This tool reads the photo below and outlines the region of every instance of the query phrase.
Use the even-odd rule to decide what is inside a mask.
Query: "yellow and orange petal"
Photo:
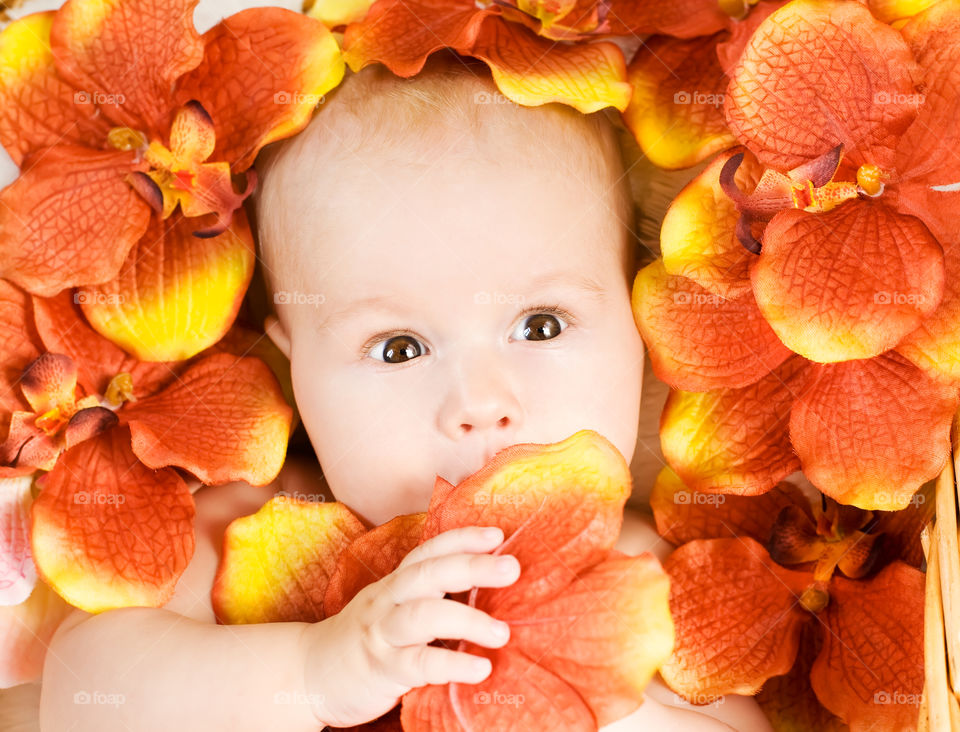
[[[117,125],[138,129],[154,140],[164,137],[170,125],[170,112],[174,105],[173,85],[178,78],[198,65],[203,57],[203,44],[194,26],[193,15],[199,0],[140,0],[136,3],[116,0],[68,0],[57,13],[51,31],[51,46],[60,76],[77,88],[95,96],[102,114]],[[131,62],[136,64],[135,73],[131,73]]]
[[[429,54],[446,46],[460,51],[472,48],[486,16],[499,13],[497,8],[479,9],[472,0],[432,0],[415,4],[399,0],[376,0],[361,22],[349,25],[345,31],[342,45],[345,61],[354,73],[373,62],[383,63],[397,76],[410,77],[420,72]]]
[[[756,382],[787,359],[791,353],[764,318],[751,292],[730,300],[707,290],[691,279],[668,274],[662,260],[657,260],[640,271],[633,284],[632,304],[635,321],[648,347],[652,364],[657,377],[674,387],[694,391],[722,388],[737,388]]]
[[[19,178],[0,193],[0,275],[32,293],[49,297],[70,286],[104,282],[115,276],[128,252],[146,231],[151,209],[124,180],[124,175],[134,168],[134,152],[100,151],[72,145],[61,145],[38,151],[29,157]]]
[[[71,604],[94,614],[108,609],[136,605],[159,607],[173,596],[175,585],[192,557],[194,546],[193,522],[195,511],[193,499],[184,481],[172,468],[156,471],[145,467],[130,449],[130,431],[121,426],[85,441],[63,454],[53,469],[36,481],[41,490],[33,505],[31,535],[32,551],[39,575]]]
[[[753,155],[740,146],[720,154],[692,181],[684,187],[671,204],[664,217],[661,227],[660,239],[664,268],[670,274],[690,278],[705,289],[724,298],[735,299],[751,290],[749,265],[757,258],[743,246],[735,233],[740,214],[734,203],[720,187],[720,173],[729,159],[740,152],[746,153],[733,178],[740,191],[753,191],[763,172]]]
[[[754,383],[743,388],[720,389],[702,393],[673,391],[668,398],[661,417],[660,439],[664,457],[691,491],[755,496],[770,490],[783,478],[801,468],[791,443],[788,428],[793,402],[804,390],[810,364],[799,357],[792,357]]]
[[[940,0],[867,0],[867,4],[873,14],[880,20],[902,30],[904,25],[909,19],[925,10],[932,5],[936,4]]]
[[[253,238],[244,209],[236,211],[232,225],[221,235],[209,238],[198,238],[191,233],[199,223],[178,213],[166,221],[153,216],[146,234],[132,249],[116,278],[97,286],[84,287],[80,303],[87,320],[101,334],[142,361],[176,361],[192,357],[221,338],[233,323],[252,276],[255,262]]]
[[[521,25],[494,16],[483,20],[472,46],[463,51],[484,61],[490,66],[494,80],[502,93],[514,102],[526,106],[537,106],[553,102],[564,103],[586,114],[611,106],[623,111],[629,103],[632,90],[626,79],[626,68],[622,51],[614,43],[602,42],[563,45],[537,36]]]
[[[919,486],[939,473],[950,454],[949,428],[958,402],[957,388],[934,381],[895,351],[874,358],[831,364],[809,364],[810,379],[803,394],[799,395],[790,418],[790,437],[808,479],[824,493],[840,502],[868,510],[898,510],[906,507]]]
[[[511,626],[511,648],[515,648],[570,684],[587,703],[597,718],[597,725],[602,727],[630,714],[640,705],[645,687],[673,649],[674,629],[669,607],[670,580],[657,559],[649,552],[633,557],[615,551],[608,559],[578,575],[564,592],[545,602],[532,601]],[[498,614],[500,620],[512,621]]]
[[[0,141],[16,165],[20,166],[27,155],[42,148],[60,144],[83,145],[98,149],[105,141],[111,124],[97,113],[93,93],[72,87],[57,75],[50,46],[50,33],[55,11],[33,13],[12,22],[0,33]]]
[[[812,686],[821,702],[848,725],[852,732],[882,731],[891,732],[916,728],[924,682],[923,626],[924,622],[924,573],[899,561],[884,567],[873,579],[854,581],[835,576],[830,585],[831,600],[821,616],[826,627],[823,647],[812,668],[811,675]]]
[[[520,578],[510,587],[478,590],[476,605],[505,618],[528,611],[533,587],[541,600],[565,589],[575,574],[603,560],[615,544],[620,531],[623,507],[632,487],[629,468],[622,454],[607,438],[586,428],[552,444],[520,443],[501,450],[485,466],[458,485],[438,506],[430,508],[420,543],[444,531],[465,526],[500,526],[506,539],[495,552],[514,554],[522,566]]]
[[[345,67],[337,41],[321,22],[284,8],[259,7],[244,10],[226,18],[203,35],[204,58],[201,64],[180,79],[177,88],[177,98],[181,104],[191,99],[197,99],[215,122],[216,148],[211,157],[212,161],[228,161],[234,173],[247,171],[261,148],[271,142],[291,136],[304,128],[324,95],[341,82]]]
[[[749,536],[725,539],[699,540],[682,545],[666,559],[664,566],[671,579],[670,603],[676,630],[675,651],[659,671],[669,687],[689,700],[702,704],[727,694],[754,695],[770,677],[788,673],[796,658],[803,624],[811,620],[796,598],[813,579],[809,573],[786,569],[774,563],[763,546]]]
[[[762,252],[750,269],[756,302],[766,321],[789,348],[810,360],[822,363],[870,358],[894,347],[936,309],[943,295],[944,279],[943,249],[920,219],[900,214],[881,202],[858,199],[821,214],[788,209],[776,215],[764,231]]]
[[[270,499],[254,514],[233,520],[225,530],[222,555],[211,592],[213,608],[219,622],[228,624],[295,621],[314,622],[323,619],[323,598],[327,583],[336,566],[338,554],[365,531],[363,524],[344,504],[304,501],[279,494]]]
[[[237,360],[229,353],[211,355],[190,365],[179,374],[177,380],[156,394],[125,405],[120,412],[121,419],[130,426],[133,452],[151,469],[174,465],[188,470],[205,484],[220,484],[241,479],[253,485],[264,485],[275,478],[283,464],[292,414],[269,367],[259,359],[251,357]]]
[[[352,600],[361,589],[385,576],[396,569],[406,555],[418,545],[427,513],[417,513],[398,516],[391,520],[366,532],[355,539],[341,552],[334,571],[330,575],[323,601],[324,616],[328,617],[339,612]]]
[[[770,15],[751,37],[732,72],[725,104],[728,124],[740,143],[750,148],[765,165],[784,172],[814,158],[842,143],[846,154],[855,166],[870,162],[888,170],[893,165],[895,142],[917,115],[916,85],[919,81],[918,66],[899,32],[875,19],[861,2],[821,2],[817,0],[794,0]]]
[[[305,14],[322,22],[327,28],[332,29],[351,23],[358,22],[364,18],[374,0],[305,0],[304,5]]]
[[[676,546],[698,539],[731,538],[737,536],[749,536],[764,544],[769,540],[772,528],[781,509],[787,506],[798,506],[812,517],[808,500],[796,486],[787,481],[782,481],[768,491],[758,496],[721,495],[693,492],[669,466],[664,466],[658,474],[649,499],[659,535]]]
[[[727,127],[723,106],[727,78],[720,66],[716,51],[718,42],[727,34],[718,34],[683,41],[663,36],[648,39],[639,50],[628,68],[628,81],[634,90],[623,119],[636,138],[644,154],[657,166],[668,169],[690,167],[737,142]]]

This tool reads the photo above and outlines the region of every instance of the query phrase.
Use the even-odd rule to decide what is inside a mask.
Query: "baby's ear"
[[[283,325],[275,315],[271,314],[265,318],[264,325],[264,329],[269,338],[286,357],[289,360],[291,356],[290,339]]]

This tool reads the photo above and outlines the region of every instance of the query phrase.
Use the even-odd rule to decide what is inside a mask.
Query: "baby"
[[[197,548],[172,600],[163,608],[124,608],[91,616],[76,610],[53,639],[44,670],[40,721],[45,732],[96,730],[263,730],[308,731],[366,723],[389,711],[409,689],[428,684],[480,682],[492,671],[488,659],[429,645],[435,638],[466,639],[489,648],[508,642],[509,626],[443,595],[480,587],[504,587],[516,581],[520,570],[515,557],[489,554],[504,540],[501,530],[470,527],[443,533],[413,550],[395,572],[364,589],[341,613],[321,622],[217,626],[209,599],[226,524],[255,511],[279,489],[340,500],[370,525],[426,509],[437,474],[456,485],[508,444],[556,442],[585,427],[601,433],[631,461],[636,446],[644,353],[629,301],[636,264],[632,234],[633,204],[614,129],[605,114],[584,115],[564,105],[522,108],[500,96],[485,65],[444,52],[433,55],[421,75],[404,81],[377,64],[351,76],[328,96],[306,131],[267,148],[257,161],[260,183],[255,202],[263,271],[277,308],[265,325],[270,337],[289,358],[298,409],[322,469],[291,459],[272,486],[233,484],[197,490]],[[770,729],[752,698],[692,710],[655,679],[641,708],[605,729],[731,729],[718,716],[747,731]],[[633,553],[669,550],[640,515],[629,511],[618,548]],[[78,688],[122,695],[119,705],[72,705]]]

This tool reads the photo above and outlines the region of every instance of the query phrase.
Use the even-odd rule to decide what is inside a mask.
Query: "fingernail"
[[[501,538],[502,534],[501,528],[493,527],[487,527],[483,532],[483,538],[486,540],[492,540]]]
[[[507,574],[514,572],[518,561],[513,556],[503,556],[498,559],[495,566],[498,573]]]
[[[495,637],[502,640],[508,638],[510,633],[510,628],[506,623],[500,622],[495,622],[492,627],[492,632]]]

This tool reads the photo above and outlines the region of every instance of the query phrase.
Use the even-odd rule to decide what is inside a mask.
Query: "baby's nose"
[[[441,409],[440,419],[442,431],[453,439],[457,439],[467,432],[493,430],[500,432],[506,429],[513,431],[519,429],[522,416],[522,408],[517,394],[506,374],[488,359],[484,364],[477,363],[461,370],[453,379]]]

